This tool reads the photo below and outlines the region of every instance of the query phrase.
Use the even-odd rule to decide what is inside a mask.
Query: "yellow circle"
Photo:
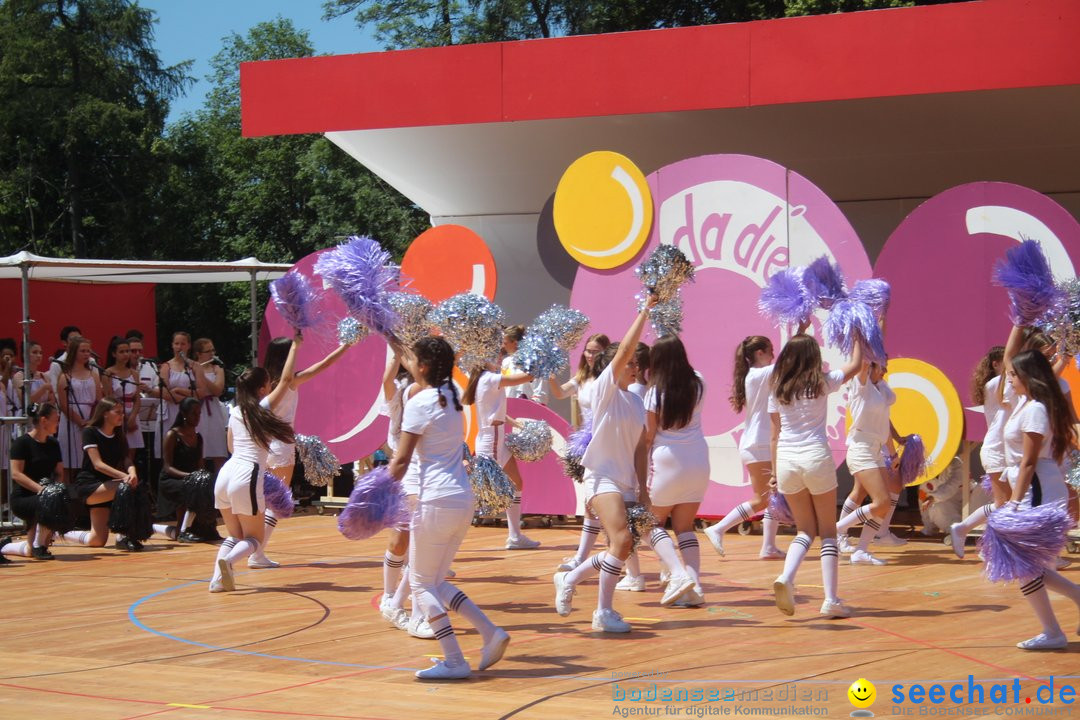
[[[931,364],[912,358],[889,359],[886,379],[898,398],[891,410],[890,419],[900,436],[916,433],[922,437],[928,458],[928,469],[926,474],[918,478],[912,485],[920,484],[944,471],[958,451],[962,440],[964,419],[962,406],[958,393],[945,374]]]
[[[569,254],[582,265],[597,269],[612,269],[627,263],[638,253],[646,241],[651,230],[653,215],[651,192],[641,171],[625,156],[611,151],[596,151],[580,157],[566,169],[557,187],[553,207],[553,222],[560,241]]]
[[[871,706],[874,702],[876,698],[876,690],[875,686],[864,678],[860,678],[849,686],[848,693],[849,700],[854,707],[863,709]]]

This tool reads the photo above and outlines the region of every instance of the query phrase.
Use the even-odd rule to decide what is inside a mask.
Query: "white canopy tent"
[[[258,332],[258,316],[256,283],[282,277],[292,265],[277,263],[265,263],[251,257],[232,262],[203,262],[81,259],[43,257],[25,251],[0,259],[0,279],[21,279],[23,318],[24,368],[29,366],[29,339],[32,320],[30,314],[29,280],[84,283],[169,283],[173,284],[249,282],[250,288],[251,355],[253,362],[257,356]],[[25,383],[23,392],[28,392],[30,385]],[[23,408],[27,406],[28,398],[24,398]]]

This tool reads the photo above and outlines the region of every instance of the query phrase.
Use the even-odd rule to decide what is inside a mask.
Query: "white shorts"
[[[638,488],[636,479],[632,487],[622,485],[613,480],[608,478],[592,477],[586,475],[584,482],[586,489],[586,503],[590,502],[592,498],[598,495],[609,493],[619,493],[625,502],[638,502]]]
[[[272,440],[269,447],[269,453],[267,461],[268,467],[286,467],[294,465],[296,460],[295,451],[295,444],[291,443],[284,443],[278,440]]]
[[[505,424],[479,429],[475,443],[476,455],[480,455],[495,459],[502,468],[510,461],[510,454],[505,444]]]
[[[1065,482],[1061,469],[1051,458],[1039,458],[1035,470],[1035,475],[1039,480],[1041,499],[1039,505],[1048,505],[1068,502],[1068,487]],[[1008,482],[1011,486],[1015,486],[1019,473],[1019,467],[1013,466],[1006,469],[1002,478]],[[1034,480],[1020,503],[1025,506],[1031,506],[1034,498]]]
[[[249,461],[231,458],[222,466],[215,483],[215,509],[229,509],[236,515],[261,515],[265,510],[265,503],[263,469],[258,465]]]
[[[760,445],[739,449],[740,458],[744,464],[748,464],[772,461],[772,453],[770,445]]]
[[[809,446],[789,447],[780,446],[777,451],[777,485],[780,492],[786,494],[795,494],[807,488],[812,495],[820,495],[836,489],[837,483],[835,465],[831,454],[827,445],[813,445]]]
[[[873,443],[853,441],[847,446],[846,460],[849,472],[853,475],[860,472],[877,468],[884,469],[885,463],[881,443]]]
[[[1002,445],[987,445],[985,442],[980,449],[980,461],[983,467],[984,472],[988,474],[992,474],[1004,472],[1006,464]]]
[[[651,456],[652,466],[652,475],[649,492],[652,505],[659,507],[668,507],[681,504],[702,502],[708,487],[710,470],[708,448],[704,442],[691,444],[665,445],[655,445]]]

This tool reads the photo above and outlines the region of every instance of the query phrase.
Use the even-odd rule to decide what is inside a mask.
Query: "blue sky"
[[[362,30],[356,26],[351,16],[328,21],[322,21],[322,0],[138,0],[138,4],[154,11],[158,21],[155,27],[155,44],[163,62],[169,65],[192,59],[194,64],[190,72],[197,82],[187,90],[186,95],[173,101],[169,120],[200,109],[209,86],[204,77],[210,72],[209,60],[222,48],[222,39],[233,32],[243,35],[255,24],[272,19],[279,15],[291,19],[298,29],[307,30],[317,53],[343,54],[381,50],[368,31]]]

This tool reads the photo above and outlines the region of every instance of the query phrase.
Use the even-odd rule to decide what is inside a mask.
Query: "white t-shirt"
[[[404,406],[404,397],[407,389],[412,382],[409,378],[394,379],[395,390],[389,400],[385,400],[380,412],[389,418],[387,445],[392,451],[396,451],[401,430],[401,425]]]
[[[837,369],[825,374],[825,387],[822,393],[816,398],[795,397],[790,404],[781,404],[771,391],[768,398],[768,412],[780,414],[781,426],[778,445],[784,447],[801,447],[827,444],[827,423],[829,395],[840,388],[844,378],[844,371]]]
[[[635,382],[630,384],[628,387],[628,391],[636,395],[644,401],[645,397],[649,390],[649,386],[644,384]]]
[[[577,398],[578,406],[582,416],[582,426],[591,424],[593,415],[592,404],[592,389],[595,383],[595,379],[590,377],[579,384],[575,380],[575,393]]]
[[[456,410],[450,390],[444,386],[439,389],[425,388],[406,402],[402,420],[402,431],[420,436],[415,448],[414,459],[418,464],[419,500],[426,501],[453,497],[463,503],[472,503],[472,490],[463,462],[464,429],[461,413]],[[445,407],[440,406],[439,393],[446,399]]]
[[[586,469],[585,480],[608,479],[623,487],[636,489],[637,483],[634,454],[645,423],[645,410],[641,398],[628,391],[621,390],[615,380],[613,366],[609,365],[590,386],[593,427],[592,438],[582,459],[582,463]]]
[[[287,387],[284,392],[278,405],[273,411],[276,416],[285,422],[291,425],[294,423],[298,405],[298,391],[294,388]]]
[[[1006,465],[1010,467],[1019,466],[1023,456],[1024,433],[1036,433],[1042,436],[1043,440],[1038,457],[1040,462],[1044,459],[1052,459],[1052,435],[1048,413],[1043,404],[1024,396],[1020,396],[1014,409],[1004,426],[1004,440]]]
[[[1005,423],[1009,416],[1009,408],[1006,398],[999,397],[999,392],[1003,376],[999,375],[990,379],[984,386],[984,415],[986,419],[987,431],[982,444],[986,450],[999,452],[1003,450],[1004,440],[1003,435]],[[1007,393],[1010,397],[1013,393]]]
[[[149,361],[145,361],[140,364],[139,373],[139,381],[141,385],[156,390],[159,382],[159,378],[157,367]],[[157,412],[154,413],[155,420],[140,420],[139,425],[142,432],[156,432],[158,428]],[[161,402],[159,398],[150,396],[144,399],[144,404],[148,403],[158,406]],[[164,408],[158,407],[157,410],[159,412]]]
[[[665,445],[682,444],[692,442],[700,442],[704,436],[701,421],[701,414],[704,401],[705,389],[703,379],[701,396],[695,406],[689,423],[683,427],[679,428],[662,429],[660,425],[661,419],[658,414],[657,423],[657,430],[654,441],[655,445]],[[655,386],[650,386],[644,398],[644,405],[647,412],[657,413],[657,391]],[[701,379],[700,373],[696,373],[699,379]]]
[[[267,465],[268,448],[259,445],[250,433],[248,428],[244,422],[242,413],[238,405],[230,409],[228,427],[232,432],[233,448],[232,457],[240,460],[244,460],[262,467]],[[269,402],[267,397],[258,403],[265,409],[269,409]]]
[[[861,383],[857,375],[849,384],[848,399],[848,409],[852,422],[847,438],[848,447],[855,443],[865,443],[873,445],[883,445],[890,439],[890,425],[889,408],[896,402],[896,395],[885,381]]]
[[[507,398],[500,387],[501,377],[500,373],[485,370],[477,384],[475,400],[479,429],[489,428],[498,422],[504,422],[506,417]]]
[[[548,399],[547,381],[541,378],[536,378],[532,381],[519,385],[505,388],[505,394],[507,398],[515,398],[524,397],[541,404],[546,404]],[[513,356],[507,356],[502,359],[501,368],[503,376],[522,373],[522,369],[516,366],[513,361]]]
[[[771,427],[768,407],[770,391],[770,378],[774,365],[769,365],[764,367],[750,368],[744,381],[746,419],[744,432],[738,446],[740,450],[771,446]]]

